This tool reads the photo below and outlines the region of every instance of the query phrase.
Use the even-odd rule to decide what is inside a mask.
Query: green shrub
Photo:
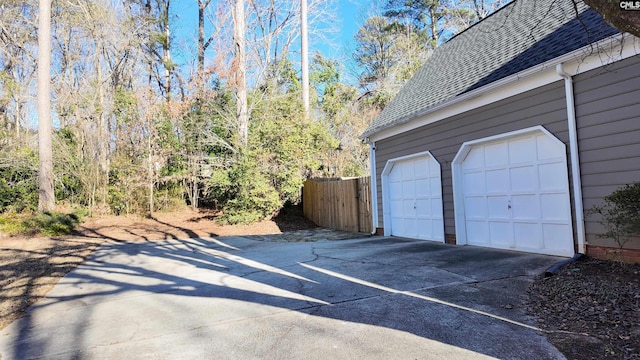
[[[12,236],[22,234],[26,234],[27,230],[24,225],[23,220],[24,217],[17,214],[13,212],[7,212],[0,214],[0,232]]]
[[[65,214],[56,212],[47,212],[34,215],[26,216],[15,213],[5,213],[0,215],[0,231],[9,235],[33,235],[40,234],[46,236],[52,236],[65,235],[71,233],[76,226],[81,222],[86,211],[82,209],[73,212],[69,214]]]
[[[0,172],[0,212],[11,211],[21,212],[26,211],[34,211],[37,206],[38,197],[37,180],[37,174],[11,169],[2,169]]]
[[[108,188],[107,198],[107,202],[112,213],[116,215],[120,215],[128,213],[128,208],[126,200],[126,194],[118,187],[111,185]]]
[[[185,205],[185,201],[183,195],[183,188],[174,185],[168,184],[165,188],[157,189],[154,193],[154,205],[156,211],[174,211],[180,208]]]
[[[622,249],[631,238],[640,236],[640,182],[633,182],[635,183],[625,185],[604,198],[604,203],[589,209],[589,213],[594,214],[598,214],[602,216],[601,223],[605,228],[605,232],[597,236],[615,240],[619,247]]]
[[[56,212],[45,212],[40,214],[39,214],[34,217],[24,220],[24,226],[28,229],[32,229],[34,233],[39,233],[46,236],[55,236],[68,234],[72,232],[75,227],[79,224],[81,220],[78,215],[73,213],[69,214],[64,214]]]
[[[212,177],[210,192],[219,202],[223,210],[223,216],[219,221],[230,224],[247,224],[261,220],[273,214],[281,205],[280,196],[267,177],[259,171],[257,161],[252,157],[245,155],[241,155],[237,162],[228,169],[216,172]]]

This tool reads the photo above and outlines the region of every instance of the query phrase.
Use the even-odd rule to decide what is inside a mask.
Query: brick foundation
[[[445,234],[445,242],[446,244],[450,244],[455,245],[456,243],[456,235],[454,234]]]
[[[383,236],[384,234],[384,228],[376,228],[376,230],[375,235],[378,236]]]
[[[588,256],[601,259],[610,260],[621,260],[627,263],[640,263],[640,249],[622,249],[609,247],[595,246],[587,245],[586,251]]]

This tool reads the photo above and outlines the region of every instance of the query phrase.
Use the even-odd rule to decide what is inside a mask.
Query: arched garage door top
[[[444,242],[444,228],[442,198],[441,167],[431,153],[427,151],[389,160],[383,169],[382,176],[383,210],[385,235],[389,235]]]
[[[541,126],[521,130],[466,142],[461,147],[452,163],[456,232],[457,243],[554,255],[571,256],[574,252],[572,223],[568,179],[568,173],[565,144]]]

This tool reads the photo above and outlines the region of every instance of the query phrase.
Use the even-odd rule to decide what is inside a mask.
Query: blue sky
[[[340,59],[344,67],[343,75],[348,78],[353,71],[354,67],[351,57],[354,46],[354,36],[371,6],[372,0],[335,0],[337,22],[335,26],[337,31],[324,33],[326,41],[318,39],[310,38],[310,55],[317,49],[327,57]],[[197,19],[198,13],[196,0],[182,0],[172,3],[173,11],[176,16],[173,20],[175,25],[173,30],[174,36],[174,45],[181,44],[173,54],[174,60],[182,66],[196,58],[195,40],[197,31]]]

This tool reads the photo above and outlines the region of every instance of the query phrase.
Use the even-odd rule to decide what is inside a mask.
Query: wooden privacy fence
[[[372,232],[371,207],[371,192],[370,177],[361,177],[359,178],[349,178],[329,179],[323,178],[307,180],[304,184],[303,191],[303,211],[305,216],[319,226],[333,229],[356,232]]]

